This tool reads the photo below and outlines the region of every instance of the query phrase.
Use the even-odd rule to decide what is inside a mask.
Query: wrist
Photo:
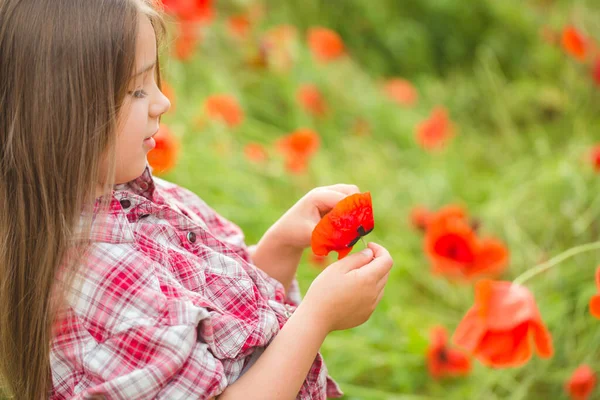
[[[308,302],[301,302],[290,318],[290,320],[299,321],[312,329],[314,333],[318,337],[322,337],[322,341],[332,331],[327,318],[325,318],[323,314],[316,311],[317,309]]]

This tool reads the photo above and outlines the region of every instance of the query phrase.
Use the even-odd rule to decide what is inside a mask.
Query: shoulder
[[[211,232],[221,239],[240,245],[244,243],[244,236],[241,228],[231,221],[221,215],[213,208],[197,195],[193,192],[174,183],[163,180],[164,179],[154,177],[155,184],[163,196],[169,200],[173,201],[181,208],[184,213],[192,213],[202,218]]]

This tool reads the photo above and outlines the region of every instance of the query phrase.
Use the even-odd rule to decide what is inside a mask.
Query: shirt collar
[[[144,197],[149,200],[153,200],[153,198],[156,186],[152,174],[152,170],[149,164],[147,163],[143,173],[137,178],[128,182],[122,184],[118,184],[114,186],[114,191],[127,191]]]
[[[86,217],[89,217],[89,212],[83,212],[78,225],[75,229],[74,238],[76,242],[86,241],[97,242],[120,243],[134,242],[134,236],[126,214],[123,210],[121,200],[125,198],[131,193],[145,198],[151,201],[155,199],[156,186],[152,174],[152,170],[149,164],[147,163],[142,175],[126,183],[114,185],[112,193],[110,195],[108,211],[100,213],[102,196],[96,199],[94,206],[90,233],[87,237],[83,235],[84,222]]]

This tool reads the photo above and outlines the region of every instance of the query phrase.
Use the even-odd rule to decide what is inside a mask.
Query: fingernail
[[[369,248],[368,248],[361,251],[361,254],[365,255],[367,257],[372,258],[373,256],[373,251]]]

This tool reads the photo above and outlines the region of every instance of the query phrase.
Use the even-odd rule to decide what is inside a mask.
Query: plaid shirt
[[[72,286],[67,308],[55,324],[50,356],[53,381],[52,399],[86,399],[95,397],[113,399],[207,399],[218,395],[238,378],[254,352],[267,346],[278,333],[300,300],[296,280],[287,296],[281,284],[253,265],[241,229],[220,216],[193,193],[174,184],[152,176],[148,165],[142,176],[128,183],[115,186],[111,197],[110,212],[101,219],[96,212],[91,232],[92,252],[76,275],[77,283]],[[298,395],[297,399],[323,399],[342,395],[337,385],[329,378],[322,357],[318,354]]]

